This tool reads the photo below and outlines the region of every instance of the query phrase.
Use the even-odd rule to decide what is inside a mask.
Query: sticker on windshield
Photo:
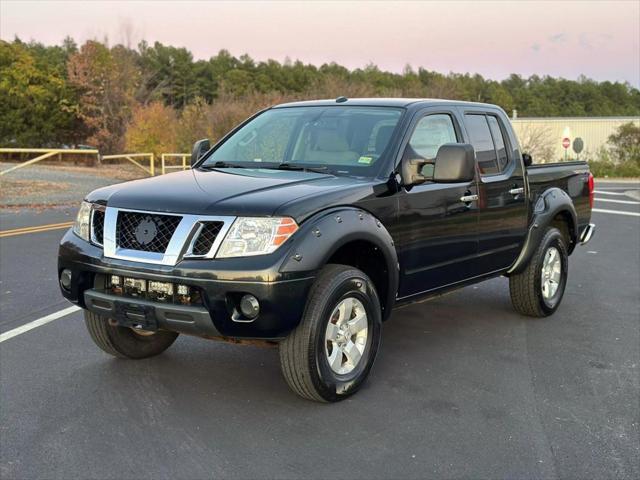
[[[370,164],[372,162],[373,158],[368,156],[362,156],[358,159],[358,163],[366,164]]]
[[[254,160],[252,161],[257,162],[262,162],[262,158],[254,158]]]

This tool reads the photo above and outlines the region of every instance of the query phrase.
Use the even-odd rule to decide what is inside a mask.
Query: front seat
[[[321,129],[316,132],[315,139],[305,156],[305,162],[311,163],[328,164],[355,164],[359,156],[357,152],[351,151],[346,137],[340,131],[333,129]]]

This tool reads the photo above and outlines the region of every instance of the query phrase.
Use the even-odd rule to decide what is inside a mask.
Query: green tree
[[[12,43],[0,41],[0,144],[4,146],[35,147],[55,146],[62,143],[71,142],[78,139],[74,132],[78,121],[78,106],[72,90],[68,86],[64,75],[64,71],[53,57],[61,53],[58,49],[48,49],[39,45],[28,46],[17,40]]]
[[[509,113],[516,108],[521,116],[575,116],[640,115],[640,91],[625,82],[597,82],[581,76],[577,81],[533,75],[527,78],[514,74],[501,81],[490,80],[476,74],[440,73],[407,65],[402,74],[383,71],[374,64],[352,70],[333,63],[316,66],[288,59],[281,63],[272,59],[258,62],[247,55],[236,57],[223,49],[207,60],[195,60],[187,49],[164,45],[156,41],[152,46],[142,41],[135,50],[118,44],[112,48],[98,41],[87,42],[79,48],[68,36],[60,46],[46,46],[36,43],[25,44],[18,39],[0,44],[0,141],[4,144],[31,146],[89,143],[106,152],[122,150],[125,127],[131,119],[134,108],[159,102],[173,109],[183,125],[178,141],[181,147],[206,131],[213,139],[218,138],[236,123],[260,108],[279,101],[318,98],[381,96],[444,98],[496,103]],[[207,122],[207,127],[201,130],[194,125],[199,121]]]
[[[629,162],[640,168],[640,126],[630,122],[620,126],[617,131],[609,137],[608,142],[610,149],[610,154],[614,161],[620,164]]]
[[[190,152],[193,144],[197,140],[204,138],[214,138],[212,110],[204,98],[198,97],[190,104],[184,108],[177,123],[176,132],[176,145],[179,152]]]
[[[156,41],[153,46],[149,47],[146,42],[142,42],[139,47],[140,53],[139,63],[143,73],[143,86],[144,90],[143,103],[161,99],[166,104],[176,108],[181,108],[197,95],[197,85],[194,74],[195,70],[192,54],[184,48],[165,46]]]

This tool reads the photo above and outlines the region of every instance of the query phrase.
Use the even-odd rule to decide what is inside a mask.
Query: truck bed
[[[589,193],[588,184],[589,168],[587,163],[583,161],[574,161],[570,162],[564,162],[544,164],[538,164],[527,167],[527,173],[530,189],[531,200],[534,205],[540,193],[551,187],[557,187],[565,191],[572,199],[574,203],[578,217],[578,224],[580,232],[589,223],[591,212],[589,201]]]

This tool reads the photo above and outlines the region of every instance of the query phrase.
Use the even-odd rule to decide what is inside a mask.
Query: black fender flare
[[[569,233],[571,237],[571,244],[567,246],[570,254],[572,252],[577,242],[578,223],[577,218],[577,214],[571,197],[564,190],[554,187],[547,190],[539,196],[534,206],[532,220],[521,252],[515,263],[511,266],[507,273],[510,274],[521,272],[526,267],[535,251],[539,245],[546,229],[553,221],[558,214],[562,214],[569,222]]]
[[[385,260],[388,277],[387,294],[384,302],[383,319],[388,317],[394,305],[399,283],[399,264],[394,242],[390,234],[380,220],[370,213],[364,210],[352,207],[337,207],[332,209],[322,211],[302,224],[280,267],[280,272],[284,274],[294,272],[317,271],[325,265],[334,253],[338,251],[341,247],[353,241],[367,241],[377,247],[381,252]]]

